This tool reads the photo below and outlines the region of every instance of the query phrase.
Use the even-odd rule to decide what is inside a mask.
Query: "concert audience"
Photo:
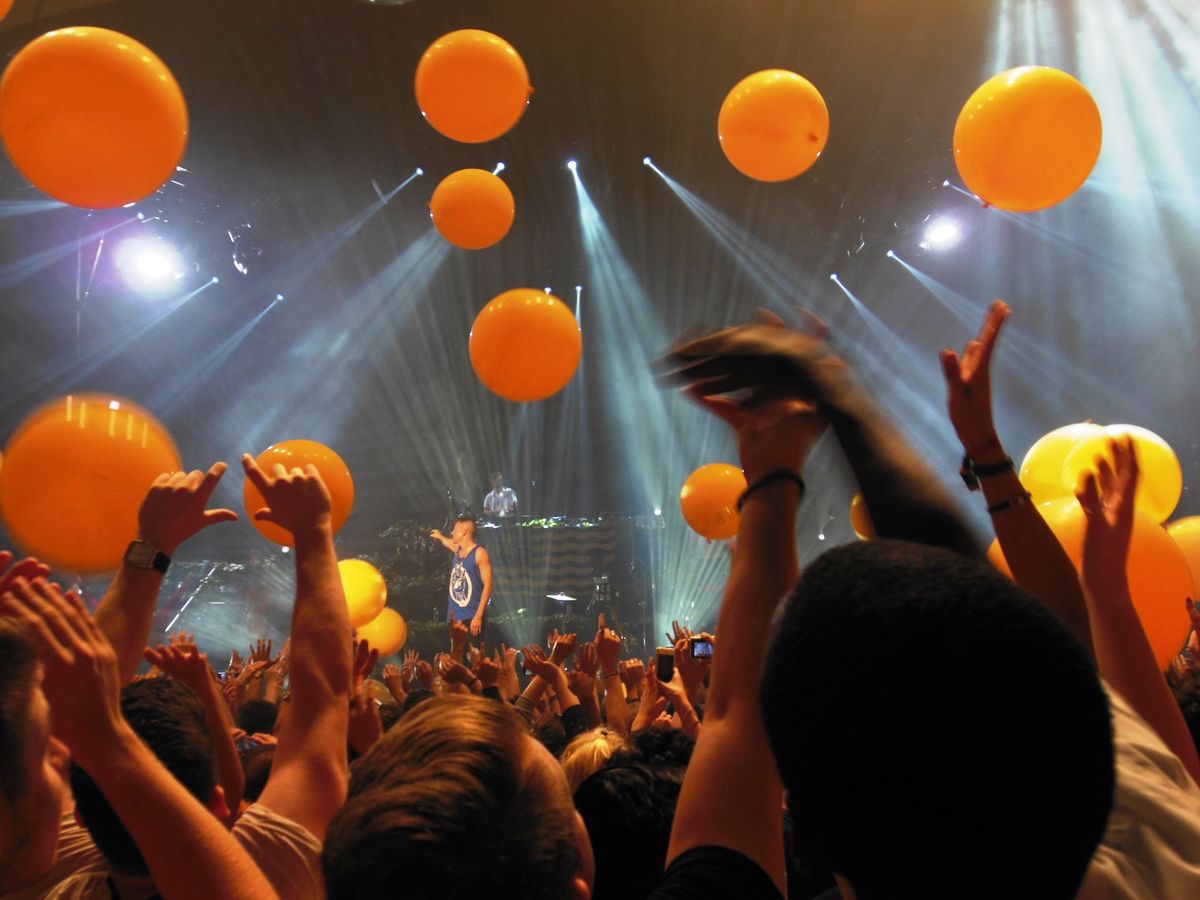
[[[265,639],[234,655],[221,680],[189,634],[147,647],[161,572],[125,564],[92,615],[35,560],[0,561],[0,893],[17,898],[365,897],[738,898],[1191,898],[1200,893],[1200,761],[1188,722],[1199,718],[1192,648],[1162,677],[1135,615],[1124,575],[1139,468],[1132,444],[1116,443],[1077,493],[1087,520],[1081,576],[1024,492],[993,424],[989,367],[1008,309],[997,302],[964,354],[942,353],[950,417],[1014,578],[988,567],[951,494],[821,335],[791,330],[775,319],[713,333],[676,346],[668,359],[690,398],[733,428],[748,484],[715,636],[674,625],[675,675],[664,683],[644,660],[623,658],[623,640],[600,615],[592,641],[556,631],[543,646],[475,648],[467,623],[449,622],[446,652],[426,661],[412,650],[370,682],[378,653],[352,636],[333,549],[329,495],[315,469],[263,472],[246,456],[242,466],[268,504],[255,515],[293,533],[297,582],[290,640],[275,659]],[[801,572],[795,544],[806,456],[828,429],[848,459],[879,538],[827,551]],[[169,556],[201,528],[237,517],[206,505],[226,466],[160,476],[139,512],[139,539]],[[715,647],[711,659],[692,654],[694,638]]]

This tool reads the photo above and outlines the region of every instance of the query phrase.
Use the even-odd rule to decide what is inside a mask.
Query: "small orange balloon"
[[[310,463],[316,467],[330,494],[332,502],[332,529],[335,534],[343,527],[353,507],[355,494],[353,480],[345,462],[337,453],[325,445],[311,440],[295,439],[274,444],[259,455],[256,462],[266,474],[272,475],[275,464],[283,465],[286,469],[303,468]],[[292,534],[274,523],[254,520],[254,512],[268,506],[259,490],[247,479],[245,483],[243,497],[246,511],[255,528],[267,538],[282,546],[295,546]]]
[[[378,650],[380,656],[388,656],[399,651],[407,641],[408,631],[407,623],[399,612],[390,608],[384,608],[377,617],[367,624],[357,628],[357,637],[368,642],[371,647]]]
[[[470,336],[469,348],[472,365],[481,382],[495,394],[514,402],[527,402],[545,399],[561,390],[572,378],[580,362],[582,351],[582,337],[578,323],[568,307],[557,297],[532,288],[521,288],[504,292],[488,303],[476,318]]]
[[[1079,441],[1063,462],[1062,483],[1065,492],[1073,492],[1085,471],[1095,471],[1095,458],[1104,457],[1110,460],[1109,443],[1112,438],[1132,437],[1140,470],[1140,474],[1135,499],[1136,506],[1159,522],[1164,522],[1174,510],[1181,498],[1183,487],[1182,467],[1176,454],[1163,438],[1147,429],[1131,425],[1112,425],[1104,428],[1097,434]]]
[[[850,506],[850,522],[857,537],[861,540],[872,540],[876,535],[866,503],[861,493],[856,493],[852,499]]]
[[[13,0],[0,0],[0,20],[7,16],[10,11],[13,4]]]
[[[1090,423],[1076,423],[1057,428],[1038,439],[1028,450],[1020,467],[1019,478],[1026,490],[1030,491],[1034,503],[1039,504],[1063,497],[1073,497],[1074,485],[1063,486],[1063,467],[1067,457],[1077,444],[1086,439],[1103,433],[1102,426]]]
[[[1192,575],[1193,583],[1191,597],[1195,600],[1200,600],[1200,516],[1192,516],[1177,520],[1167,525],[1167,533],[1181,550],[1187,562]]]
[[[497,35],[477,29],[466,29],[447,33],[428,47],[418,65],[415,78],[416,99],[423,115],[438,132],[454,140],[469,143],[481,143],[500,137],[514,126],[524,113],[532,90],[524,62],[512,46]]]
[[[504,238],[513,224],[515,213],[515,201],[507,184],[495,174],[484,170],[471,168],[457,171],[443,179],[433,193],[430,204],[433,222],[440,234],[453,245],[466,249],[483,249],[494,245]]]
[[[1134,527],[1126,570],[1132,599],[1140,621],[1160,666],[1164,670],[1179,651],[1187,635],[1190,623],[1184,602],[1192,590],[1192,577],[1183,553],[1163,528],[1139,509],[1135,514]],[[1082,509],[1074,498],[1063,498],[1039,506],[1039,511],[1077,568],[1081,566],[1086,521]],[[1006,574],[1011,574],[998,543],[994,542],[988,553],[988,559]]]
[[[386,604],[387,592],[386,582],[378,569],[368,561],[360,559],[347,559],[339,561],[338,568],[347,605],[351,627],[357,628],[370,622],[382,612]]]
[[[0,512],[9,535],[25,551],[57,569],[80,574],[104,573],[119,568],[128,545],[137,535],[138,511],[151,485],[159,475],[180,470],[180,457],[170,434],[153,415],[125,398],[103,394],[74,394],[56,399],[39,408],[20,424],[8,443],[0,476]]]
[[[1066,72],[1042,66],[1027,66],[1008,70],[989,79],[972,94],[959,114],[952,143],[958,171],[969,188],[989,205],[1013,212],[1035,211],[1057,204],[1075,192],[1087,180],[1098,158],[1102,141],[1102,122],[1097,105],[1085,86]]]
[[[710,463],[695,470],[687,479],[680,492],[681,510],[686,522],[694,531],[711,540],[727,540],[737,534],[740,520],[737,504],[747,488],[747,481],[741,468],[725,463]]]
[[[829,113],[823,97],[812,83],[795,73],[778,68],[754,73],[740,81],[729,93],[722,104],[718,121],[718,136],[721,147],[729,161],[744,174],[759,181],[776,182],[796,177],[812,166],[820,156],[827,142],[829,130]]]
[[[95,27],[70,27],[49,32],[24,47],[9,64],[0,82],[0,136],[12,161],[24,177],[49,196],[78,207],[111,208],[133,203],[151,194],[172,177],[183,156],[188,139],[188,114],[183,94],[169,69],[149,48],[122,33]]]

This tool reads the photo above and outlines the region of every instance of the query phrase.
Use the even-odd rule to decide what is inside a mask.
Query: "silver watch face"
[[[126,554],[126,560],[134,566],[142,568],[152,568],[158,550],[152,545],[143,541],[135,541],[130,544]]]

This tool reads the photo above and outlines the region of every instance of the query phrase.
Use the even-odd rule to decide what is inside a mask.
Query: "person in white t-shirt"
[[[517,515],[518,499],[513,489],[504,486],[502,473],[496,472],[491,475],[492,490],[484,497],[484,512],[490,516],[504,518]]]

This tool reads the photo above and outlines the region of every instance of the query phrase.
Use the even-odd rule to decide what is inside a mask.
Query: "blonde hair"
[[[561,760],[572,794],[585,779],[601,769],[617,750],[628,746],[624,738],[617,732],[601,726],[579,735],[568,744],[561,755]]]

